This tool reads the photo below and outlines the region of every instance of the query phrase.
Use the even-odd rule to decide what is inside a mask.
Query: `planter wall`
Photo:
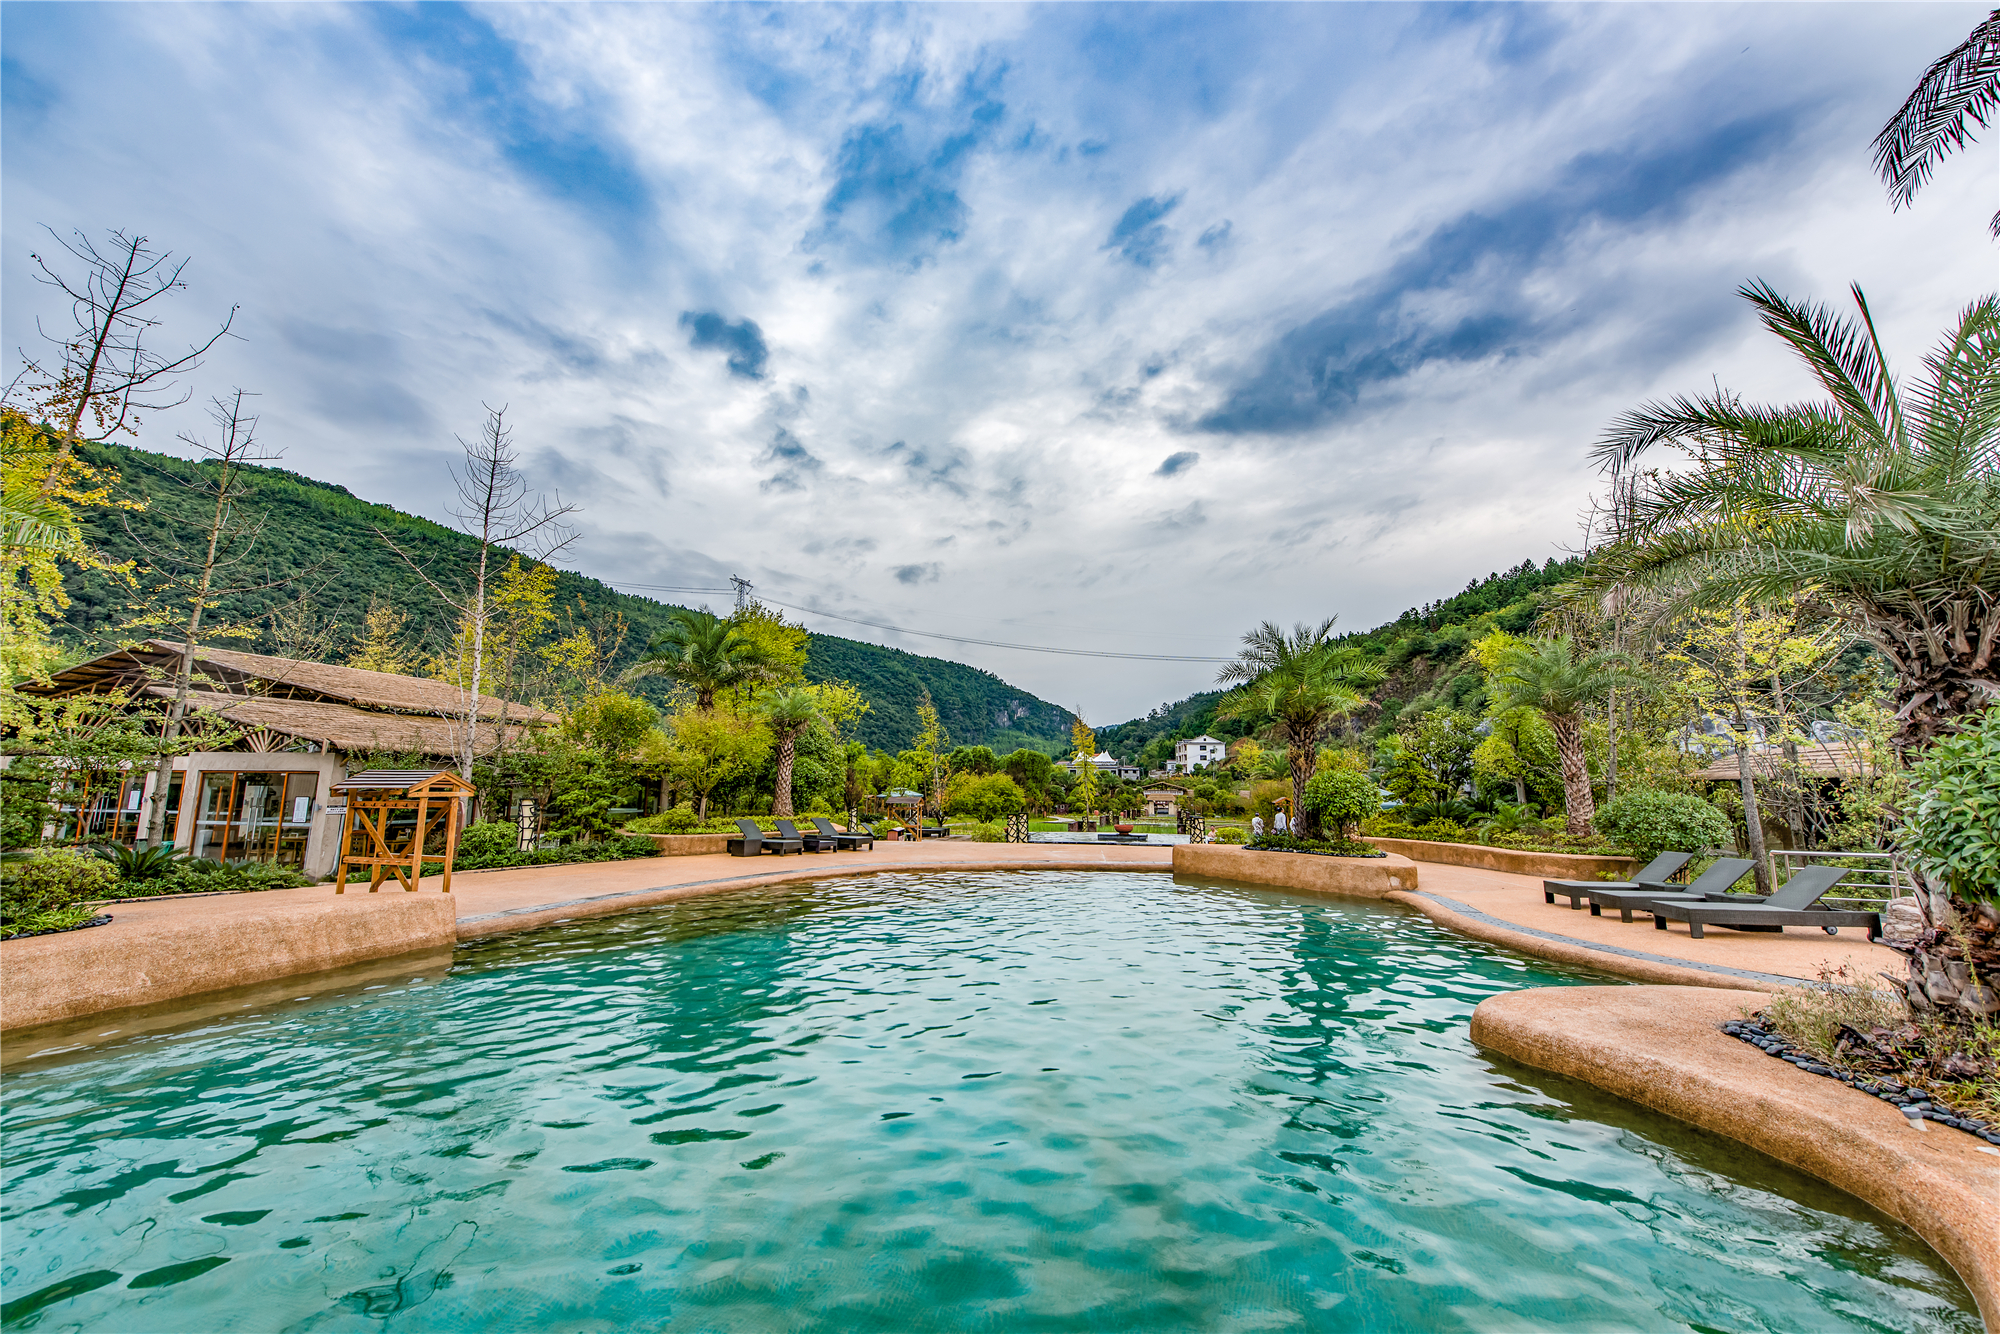
[[[700,833],[682,835],[648,834],[663,856],[677,856],[725,853],[728,839],[739,835],[720,833]]]
[[[1586,880],[1627,878],[1638,868],[1636,860],[1623,856],[1545,853],[1458,843],[1368,837],[1364,842],[1416,861],[1480,868],[1540,878]]]
[[[1394,853],[1384,858],[1354,858],[1267,851],[1254,851],[1226,845],[1178,844],[1172,848],[1173,872],[1303,891],[1379,899],[1418,887],[1418,868],[1412,860]]]

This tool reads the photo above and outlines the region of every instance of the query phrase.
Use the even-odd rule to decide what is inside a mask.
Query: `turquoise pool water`
[[[1482,1056],[1465,1037],[1471,1008],[1496,991],[1595,980],[1457,937],[1404,910],[1176,882],[1151,874],[1046,872],[873,877],[724,897],[472,944],[448,972],[31,1062],[5,1076],[5,1291],[8,1329],[119,1331],[1967,1330],[1979,1329],[1969,1294],[1914,1235],[1845,1195],[1661,1117]]]

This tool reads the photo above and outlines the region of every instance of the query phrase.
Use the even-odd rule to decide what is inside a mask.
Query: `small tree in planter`
[[[1305,784],[1303,809],[1309,813],[1337,839],[1351,838],[1351,828],[1380,809],[1380,793],[1374,780],[1366,774],[1349,769],[1334,769],[1315,774]]]
[[[1643,864],[1666,850],[1696,852],[1706,846],[1727,845],[1732,837],[1729,821],[1712,805],[1697,796],[1640,789],[1621,794],[1598,813],[1598,828],[1625,848]]]

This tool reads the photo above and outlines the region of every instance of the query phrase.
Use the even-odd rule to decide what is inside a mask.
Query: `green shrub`
[[[646,834],[685,834],[694,832],[699,823],[692,804],[684,802],[665,811],[628,821],[625,827],[628,832]]]
[[[1910,771],[1912,795],[1910,810],[1897,842],[1934,884],[1948,885],[1951,891],[1965,898],[2000,903],[2000,707],[1988,708],[1979,721],[1955,735],[1934,742]]]
[[[181,862],[171,880],[150,882],[138,892],[177,893],[216,892],[223,891],[252,892],[301,887],[315,883],[296,868],[270,863],[233,862],[225,863],[201,859],[189,859]]]
[[[1705,847],[1730,845],[1734,839],[1728,822],[1715,807],[1694,795],[1641,789],[1622,793],[1598,812],[1596,822],[1600,832],[1644,863],[1664,851],[1696,852]]]
[[[1456,821],[1445,819],[1432,819],[1420,824],[1411,824],[1390,812],[1362,820],[1362,834],[1374,837],[1450,842],[1471,842],[1469,831]]]
[[[1335,768],[1316,773],[1306,782],[1303,806],[1332,831],[1341,832],[1380,811],[1380,792],[1375,782],[1367,775],[1348,768]]]
[[[514,850],[519,839],[519,829],[514,823],[503,821],[481,821],[468,826],[460,833],[457,844],[455,866],[470,857],[485,857]]]
[[[998,823],[987,822],[974,825],[971,831],[971,841],[986,843],[1000,843],[1005,841],[1005,827]]]
[[[1214,830],[1217,843],[1237,845],[1243,844],[1247,837],[1247,831],[1240,827],[1227,826]]]
[[[49,928],[25,924],[52,913],[63,913],[83,901],[109,896],[117,886],[116,872],[106,861],[86,853],[64,850],[48,850],[0,863],[0,924],[12,930]]]

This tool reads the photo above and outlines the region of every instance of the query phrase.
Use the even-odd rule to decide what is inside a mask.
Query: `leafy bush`
[[[1307,782],[1304,791],[1304,807],[1332,830],[1342,832],[1380,810],[1380,792],[1375,782],[1367,775],[1349,768],[1332,768],[1314,774]]]
[[[1980,721],[1957,734],[1934,742],[1910,771],[1913,803],[1897,841],[1933,883],[1943,884],[1966,899],[2000,903],[2000,706],[1986,710]]]
[[[691,803],[684,802],[668,810],[628,821],[624,827],[628,832],[647,834],[684,834],[694,832],[700,823]]]
[[[1469,833],[1463,825],[1451,820],[1430,820],[1421,824],[1412,824],[1392,813],[1386,812],[1363,821],[1361,826],[1363,834],[1374,837],[1450,842],[1471,842]]]
[[[45,926],[28,926],[31,921],[70,910],[82,901],[106,897],[117,885],[116,872],[106,861],[86,853],[63,850],[48,850],[0,863],[0,925],[12,931],[50,929]]]
[[[999,843],[1005,841],[1005,827],[998,823],[987,822],[974,825],[971,832],[971,841],[986,843]]]
[[[191,858],[182,861],[170,879],[121,888],[135,896],[153,893],[189,893],[226,891],[253,892],[302,887],[315,883],[296,868],[270,863],[232,862],[227,863]]]
[[[457,844],[455,865],[464,863],[467,858],[487,857],[515,850],[519,837],[519,829],[514,823],[503,821],[481,821],[468,826],[460,833]]]
[[[1215,830],[1215,839],[1218,843],[1235,845],[1245,843],[1248,834],[1242,827],[1226,826]]]
[[[1598,812],[1596,822],[1600,832],[1644,863],[1664,851],[1696,852],[1705,847],[1730,845],[1734,839],[1728,822],[1714,806],[1694,795],[1641,789],[1625,792]]]

